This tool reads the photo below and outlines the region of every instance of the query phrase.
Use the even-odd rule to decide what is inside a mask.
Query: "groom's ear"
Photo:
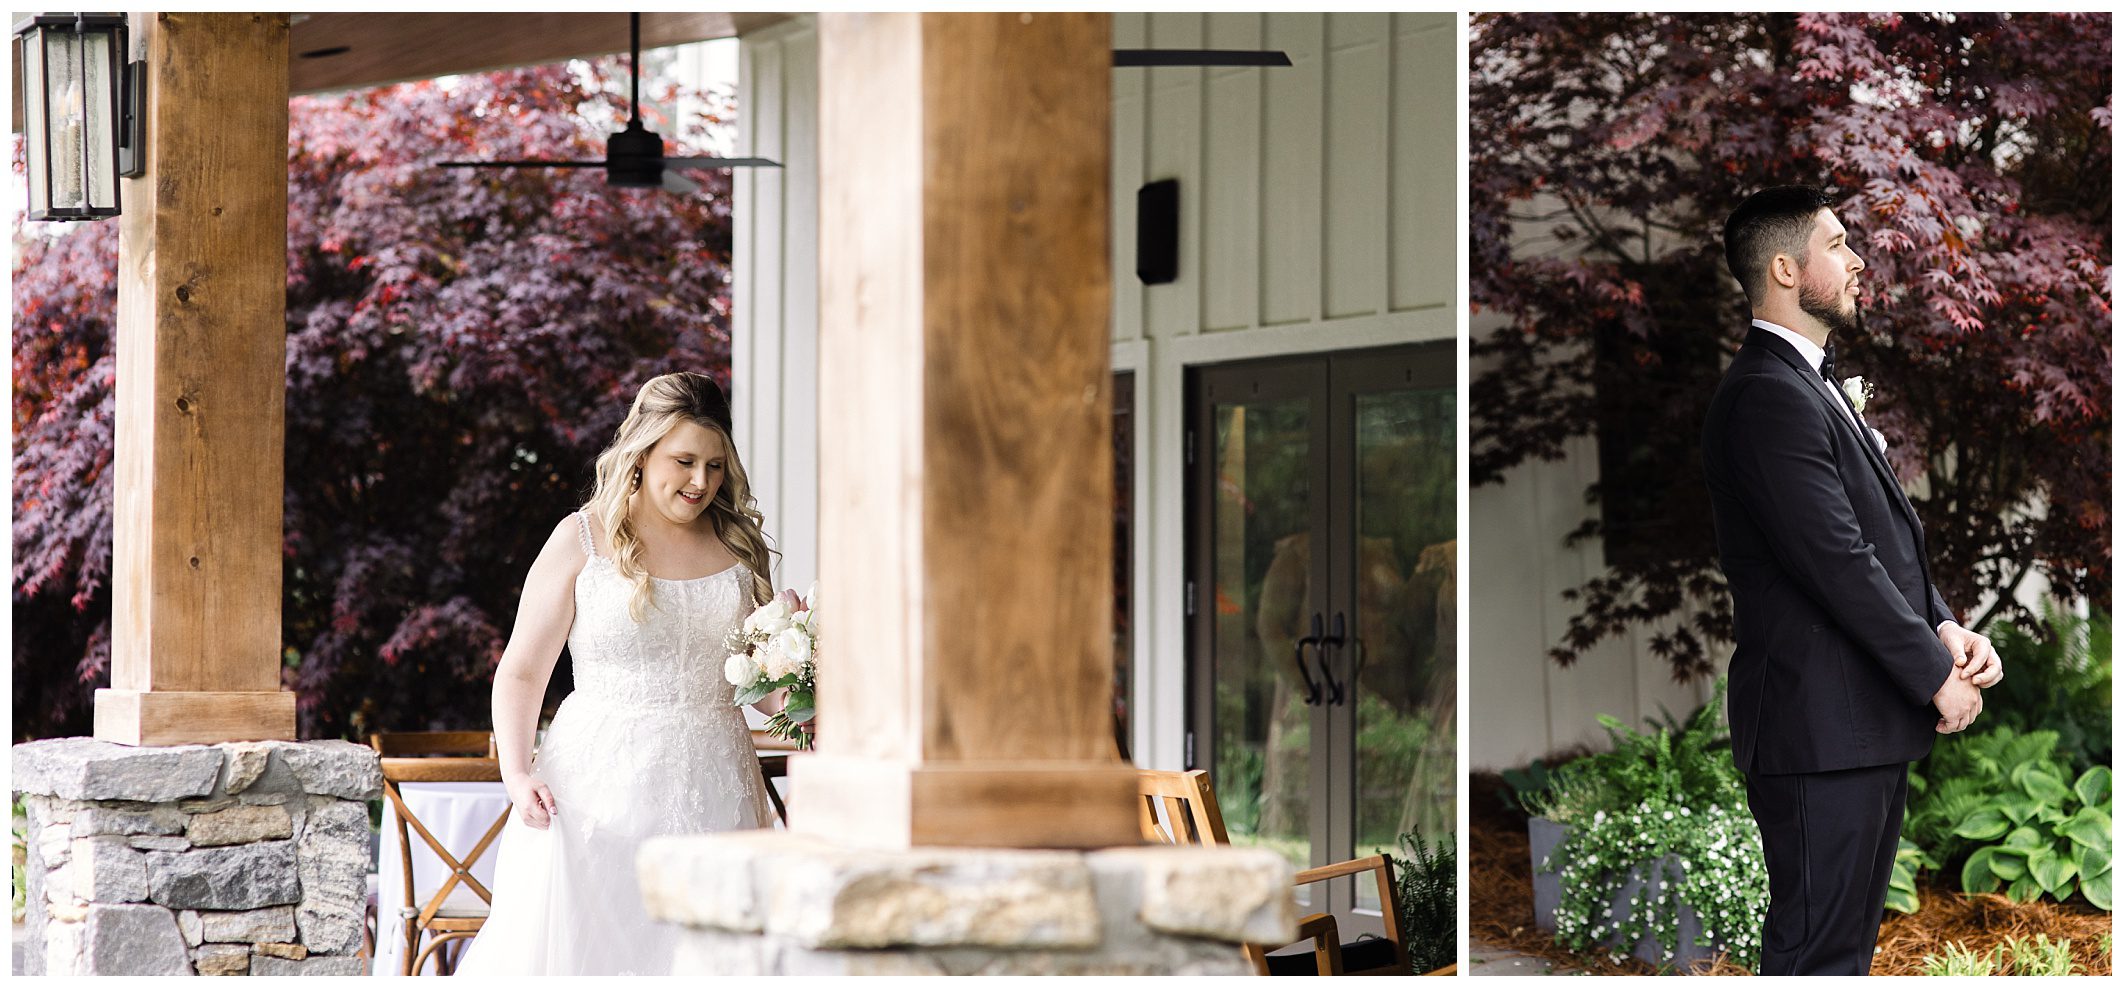
[[[1768,281],[1786,288],[1793,288],[1797,286],[1800,271],[1797,260],[1791,256],[1782,252],[1774,253],[1767,268],[1766,274]]]

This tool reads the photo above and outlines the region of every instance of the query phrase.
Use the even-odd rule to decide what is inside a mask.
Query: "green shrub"
[[[1531,810],[1572,828],[1541,867],[1558,875],[1561,895],[1556,917],[1558,942],[1573,950],[1588,950],[1616,936],[1627,946],[1649,936],[1664,948],[1663,959],[1671,959],[1679,944],[1679,906],[1690,905],[1703,923],[1705,941],[1726,947],[1735,962],[1752,968],[1759,960],[1761,927],[1768,900],[1768,883],[1758,829],[1747,807],[1744,784],[1734,762],[1721,718],[1725,682],[1719,680],[1712,699],[1684,721],[1653,721],[1651,732],[1634,731],[1612,717],[1599,718],[1614,743],[1614,750],[1581,758],[1553,770],[1547,791],[1529,800]],[[1630,902],[1628,917],[1610,916],[1611,902],[1633,872],[1644,878],[1645,886]],[[1670,855],[1681,863],[1680,874],[1671,874],[1661,862]]]
[[[2025,733],[2039,729],[2056,732],[2058,752],[2075,774],[2097,764],[2111,764],[2111,650],[2109,614],[2098,612],[2087,619],[2046,606],[2042,614],[2043,627],[2034,631],[2011,625],[1992,636],[2006,674],[2000,683],[1985,692],[1985,710],[1979,721]]]
[[[2047,760],[2064,769],[2064,761],[2056,755],[2057,734],[2047,731],[2018,732],[2002,725],[1979,732],[1975,730],[1938,739],[1930,756],[1912,770],[1904,832],[1939,868],[1956,869],[1978,845],[1970,839],[1956,836],[1953,831],[1974,812],[1997,803],[2010,787],[2013,766]]]
[[[2045,894],[2062,902],[2078,891],[2103,911],[2111,909],[2111,817],[2111,773],[2106,766],[2093,766],[2068,786],[2052,761],[2029,761],[2012,768],[2012,787],[1997,804],[1973,810],[1955,829],[1956,836],[1989,843],[1972,853],[1961,870],[1964,891],[1989,893],[2004,885],[2009,897],[2025,903]]]
[[[1457,870],[1454,844],[1450,839],[1430,847],[1417,832],[1400,835],[1399,843],[1407,858],[1395,856],[1397,917],[1408,953],[1411,974],[1421,974],[1454,963],[1459,939],[1457,923]]]
[[[1965,892],[2004,891],[2019,902],[2046,896],[2062,902],[2078,892],[2099,908],[2111,909],[2110,837],[2111,773],[2106,766],[2094,766],[2072,777],[2065,759],[2057,753],[2058,734],[2047,730],[2020,734],[2003,725],[1984,733],[1955,736],[1937,745],[1922,774],[1914,773],[1903,835],[1920,849],[1922,863],[1958,875]]]
[[[1599,812],[1613,813],[1646,804],[1668,804],[1701,808],[1745,802],[1744,784],[1732,758],[1729,737],[1721,716],[1726,682],[1720,678],[1711,699],[1681,723],[1669,717],[1649,732],[1638,732],[1612,716],[1602,715],[1597,719],[1609,735],[1613,749],[1569,762],[1549,773],[1548,788],[1527,798],[1529,812],[1572,825]]]

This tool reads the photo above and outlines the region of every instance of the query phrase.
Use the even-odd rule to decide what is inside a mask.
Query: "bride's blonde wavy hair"
[[[762,528],[763,516],[757,509],[734,440],[722,423],[729,407],[719,387],[705,375],[682,371],[653,378],[642,386],[612,443],[596,458],[595,485],[586,508],[607,534],[612,560],[622,577],[635,584],[628,611],[636,624],[644,621],[654,597],[654,585],[641,560],[645,547],[628,518],[629,497],[640,484],[640,469],[650,449],[683,420],[702,426],[722,438],[726,450],[724,478],[706,512],[718,538],[750,572],[753,607],[773,597],[770,555],[780,554],[769,547]]]

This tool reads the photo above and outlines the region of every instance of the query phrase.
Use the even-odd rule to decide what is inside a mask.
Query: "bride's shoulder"
[[[551,555],[566,560],[572,564],[579,565],[586,560],[592,544],[595,523],[586,512],[578,510],[567,514],[558,521],[551,532],[542,550],[542,554]]]

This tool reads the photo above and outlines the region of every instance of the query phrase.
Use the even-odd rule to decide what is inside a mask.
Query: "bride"
[[[722,641],[756,604],[773,596],[767,544],[733,443],[728,402],[710,377],[680,372],[646,382],[612,443],[596,460],[595,488],[587,508],[557,524],[527,576],[515,626],[494,678],[493,713],[500,768],[514,811],[499,841],[491,914],[459,965],[460,974],[669,974],[676,929],[649,921],[638,890],[635,852],[648,836],[766,827],[773,818],[749,729],[722,674]],[[534,757],[531,749],[541,698],[564,641],[571,653],[575,688],[562,703]],[[770,714],[782,701],[778,695],[759,704]]]

